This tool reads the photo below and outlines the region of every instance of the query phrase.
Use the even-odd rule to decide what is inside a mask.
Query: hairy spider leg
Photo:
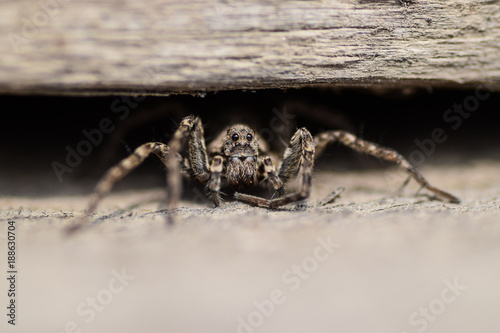
[[[188,139],[190,147],[189,152],[191,161],[195,161],[191,165],[192,171],[196,178],[202,182],[206,182],[209,178],[208,161],[203,134],[203,127],[199,118],[192,115],[184,117],[168,146],[162,143],[156,142],[152,142],[141,145],[129,156],[107,171],[98,183],[93,193],[86,210],[81,218],[67,230],[73,232],[79,229],[86,224],[89,216],[93,213],[104,196],[111,190],[114,185],[139,165],[152,153],[158,156],[166,166],[167,172],[167,208],[175,207],[181,195],[182,187],[179,158],[179,154]],[[173,218],[169,213],[168,220],[169,223],[173,223]]]
[[[105,195],[112,189],[113,185],[123,178],[131,171],[139,165],[152,153],[153,153],[159,157],[166,166],[167,164],[170,149],[166,144],[155,142],[150,142],[140,146],[129,156],[107,171],[97,184],[85,211],[78,221],[69,227],[67,231],[70,232],[75,232],[86,224],[89,216],[93,214],[98,205]]]
[[[387,161],[396,163],[399,167],[403,169],[423,187],[434,193],[441,200],[453,203],[457,203],[461,202],[458,198],[444,191],[430,185],[430,183],[424,178],[422,174],[415,169],[408,160],[392,149],[380,146],[374,143],[358,138],[354,135],[348,132],[336,130],[338,131],[329,131],[318,134],[314,138],[317,156],[322,153],[328,144],[338,142],[356,151],[376,157]]]
[[[220,204],[220,196],[221,182],[221,177],[223,169],[223,163],[224,161],[222,156],[218,155],[213,157],[210,167],[210,180],[208,184],[208,187],[210,191],[210,197],[217,208]]]
[[[170,150],[178,154],[183,150],[186,143],[189,139],[189,156],[190,166],[194,176],[202,183],[206,183],[210,176],[209,172],[207,152],[205,143],[203,126],[200,118],[193,115],[189,115],[182,119],[178,129],[169,143]],[[179,202],[182,192],[182,184],[181,163],[178,163],[176,156],[170,154],[166,162],[167,172],[167,209],[175,208]],[[174,219],[171,211],[168,215],[168,223],[173,225]]]

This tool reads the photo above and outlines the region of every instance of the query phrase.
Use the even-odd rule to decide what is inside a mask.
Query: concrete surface
[[[394,192],[405,177],[392,169],[334,173],[323,169],[315,175],[313,196],[306,204],[290,205],[274,212],[229,201],[217,209],[202,203],[184,201],[176,212],[177,224],[171,228],[165,228],[162,184],[150,189],[118,190],[108,197],[99,208],[92,227],[73,237],[66,237],[62,231],[84,209],[89,193],[81,190],[71,194],[48,190],[46,195],[17,194],[13,196],[3,193],[0,199],[1,270],[5,272],[7,221],[16,221],[18,274],[17,323],[16,327],[6,324],[7,285],[4,277],[0,284],[1,332],[295,332],[500,332],[500,292],[500,161],[477,160],[466,165],[430,165],[420,169],[431,183],[460,197],[464,201],[458,205],[432,201],[424,196],[413,196],[417,189],[413,182],[399,198]],[[347,188],[341,198],[331,205],[319,207],[314,203],[339,186]],[[4,179],[3,184],[22,184],[28,180]]]

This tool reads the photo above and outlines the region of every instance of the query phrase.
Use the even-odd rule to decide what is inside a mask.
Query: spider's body
[[[268,145],[254,130],[245,125],[233,125],[219,135],[206,149],[203,127],[200,118],[192,115],[184,118],[168,145],[156,142],[146,143],[137,148],[134,153],[110,169],[99,182],[89,203],[86,214],[93,213],[99,202],[115,183],[140,164],[151,153],[157,155],[167,167],[167,204],[169,208],[175,207],[181,194],[181,173],[205,185],[215,206],[220,205],[220,191],[224,188],[240,191],[263,184],[271,188],[276,193],[276,198],[268,199],[235,192],[234,197],[238,200],[263,207],[273,208],[308,198],[311,190],[312,175],[314,160],[331,142],[338,142],[355,150],[395,163],[407,172],[423,187],[431,191],[441,200],[458,203],[459,199],[448,193],[431,186],[421,174],[402,156],[395,151],[358,138],[351,134],[343,131],[328,131],[314,136],[305,128],[298,129],[292,137],[277,169],[271,158]],[[297,176],[298,188],[296,192],[285,194],[284,184],[294,176]],[[187,154],[181,155],[187,147]],[[77,229],[83,222],[72,228]]]
[[[259,157],[259,147],[258,140],[255,136],[255,131],[244,125],[235,125],[229,129],[220,150],[221,156],[223,156],[223,178],[222,183],[225,183],[240,190],[255,184],[259,181],[258,165],[263,161]]]

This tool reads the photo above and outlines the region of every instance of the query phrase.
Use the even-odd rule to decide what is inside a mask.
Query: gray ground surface
[[[18,326],[6,325],[6,316],[2,314],[1,331],[36,332],[391,332],[500,332],[500,292],[500,162],[478,160],[462,166],[427,166],[420,169],[434,185],[449,191],[464,200],[459,206],[430,200],[423,196],[413,196],[417,187],[412,183],[400,198],[394,193],[405,177],[395,171],[377,170],[336,173],[320,172],[315,177],[313,197],[305,204],[288,206],[274,212],[229,201],[221,208],[185,201],[177,211],[177,226],[166,229],[161,206],[162,188],[119,191],[108,197],[99,208],[94,226],[71,238],[65,237],[62,231],[85,206],[89,194],[5,195],[0,197],[1,243],[5,242],[7,220],[16,221],[18,250]],[[315,203],[340,185],[347,189],[334,204],[319,208]],[[0,299],[5,313],[7,285],[2,277]],[[131,279],[120,282],[115,276],[123,270]],[[5,259],[1,259],[0,267],[5,271]],[[333,247],[321,247],[328,242],[335,243]],[[4,184],[12,184],[15,180],[2,180]]]

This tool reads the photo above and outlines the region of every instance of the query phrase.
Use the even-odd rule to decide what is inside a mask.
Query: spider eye
[[[232,135],[232,139],[233,141],[237,141],[239,139],[239,135],[235,133],[235,134]]]
[[[251,141],[253,137],[252,134],[248,133],[246,137],[248,141]]]

